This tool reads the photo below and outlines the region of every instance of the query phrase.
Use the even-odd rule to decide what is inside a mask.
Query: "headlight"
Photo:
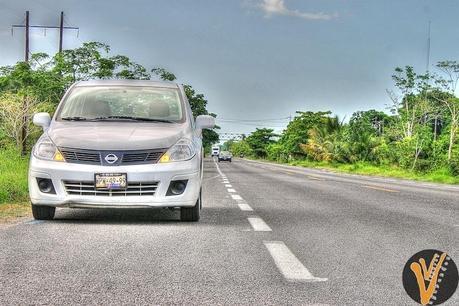
[[[193,158],[196,153],[196,150],[193,144],[190,140],[186,139],[181,139],[174,145],[161,157],[159,162],[162,163],[172,162],[177,161],[184,161]]]
[[[46,134],[44,134],[38,141],[35,146],[33,152],[34,156],[40,159],[48,160],[61,161],[65,161],[65,160],[63,156],[54,144]]]

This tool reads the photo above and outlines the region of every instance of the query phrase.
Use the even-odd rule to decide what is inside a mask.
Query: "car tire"
[[[198,199],[194,207],[181,207],[180,210],[180,220],[184,222],[195,222],[199,221],[200,217],[200,211],[202,204],[201,192],[200,191]]]
[[[54,218],[55,214],[55,207],[46,206],[42,206],[31,204],[32,208],[32,213],[35,220],[51,220]]]
[[[229,162],[232,162],[232,159],[229,159]]]

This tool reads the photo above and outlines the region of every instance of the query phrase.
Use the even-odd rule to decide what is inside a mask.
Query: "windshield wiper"
[[[100,120],[98,121],[107,120],[123,120],[142,121],[153,122],[157,122],[174,123],[174,121],[163,119],[157,119],[144,117],[124,116],[107,116],[103,117],[97,117],[92,120]]]
[[[77,116],[70,116],[68,117],[64,117],[60,118],[63,120],[70,121],[84,121],[88,120],[88,118]]]

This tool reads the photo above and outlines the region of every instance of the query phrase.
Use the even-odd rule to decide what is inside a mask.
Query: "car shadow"
[[[89,209],[74,209],[62,208],[57,210],[53,223],[90,223],[121,224],[123,223],[128,224],[163,223],[180,222],[180,214],[179,210],[171,210],[162,208],[150,209]]]
[[[199,222],[181,222],[179,209],[156,208],[146,209],[91,209],[61,208],[57,210],[54,220],[46,221],[51,223],[94,224],[134,224],[138,225],[143,224],[194,224],[204,226],[208,225],[235,226],[235,221],[239,219],[234,217],[235,210],[227,207],[208,207],[201,210],[201,217]]]

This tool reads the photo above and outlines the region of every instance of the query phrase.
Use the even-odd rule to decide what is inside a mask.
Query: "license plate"
[[[126,189],[127,185],[127,175],[125,174],[113,173],[97,173],[99,174],[95,174],[95,185],[96,189]]]

